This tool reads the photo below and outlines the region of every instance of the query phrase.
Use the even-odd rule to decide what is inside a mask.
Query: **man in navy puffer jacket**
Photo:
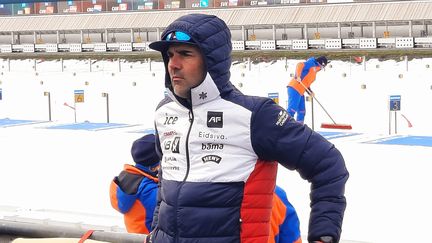
[[[309,242],[339,242],[346,203],[344,192],[348,174],[342,155],[331,143],[307,127],[296,122],[289,116],[286,110],[267,98],[244,95],[230,83],[231,53],[232,49],[230,31],[224,21],[215,16],[200,14],[188,14],[177,19],[164,30],[160,40],[150,44],[150,48],[161,52],[166,70],[165,80],[168,96],[158,104],[155,116],[157,147],[162,159],[159,180],[158,203],[148,241],[159,243],[237,243],[268,242],[270,228],[269,224],[273,194],[277,172],[277,161],[286,168],[298,171],[303,178],[311,183],[311,210],[308,237]]]

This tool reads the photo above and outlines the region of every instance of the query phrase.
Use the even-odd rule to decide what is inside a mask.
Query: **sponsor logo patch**
[[[180,169],[180,167],[178,166],[163,166],[163,168],[162,166],[163,170],[172,170],[179,171]]]
[[[228,139],[224,136],[226,135],[220,134],[216,134],[208,132],[199,132],[198,135],[199,138],[204,138],[214,140],[223,140]]]
[[[214,162],[218,164],[219,164],[222,158],[220,156],[214,155],[209,155],[202,157],[203,164],[204,163],[210,162]]]
[[[164,161],[167,162],[175,162],[178,160],[174,157],[170,156],[166,157],[164,157]]]
[[[174,137],[174,139],[170,140],[166,140],[164,143],[164,150],[169,151],[171,151],[173,153],[179,153],[180,137]]]
[[[289,115],[287,111],[285,110],[281,110],[278,115],[277,122],[276,120],[276,125],[281,126],[286,122],[289,117]]]
[[[224,144],[212,143],[202,143],[202,150],[223,150],[224,146]]]
[[[166,115],[164,123],[164,125],[173,125],[178,121],[178,117],[176,116],[170,116]]]
[[[164,137],[168,137],[172,136],[177,135],[177,132],[175,131],[167,131],[169,132],[164,132],[163,135]]]
[[[223,112],[219,112],[209,111],[207,113],[207,127],[212,128],[222,128],[223,126]]]

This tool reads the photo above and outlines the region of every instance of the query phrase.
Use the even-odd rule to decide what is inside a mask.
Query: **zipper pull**
[[[191,111],[189,111],[189,121],[191,124],[193,120],[193,116]]]

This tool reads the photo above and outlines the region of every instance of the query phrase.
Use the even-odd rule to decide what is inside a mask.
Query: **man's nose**
[[[175,54],[171,56],[169,60],[168,67],[172,69],[179,69],[181,68],[181,64],[180,59],[177,54],[176,56]]]

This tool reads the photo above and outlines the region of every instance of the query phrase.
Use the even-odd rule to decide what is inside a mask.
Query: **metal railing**
[[[80,238],[90,230],[92,230],[91,228],[85,229],[72,226],[74,225],[68,226],[51,224],[47,224],[42,222],[24,222],[0,219],[0,233],[3,237],[8,236],[12,237],[33,238]],[[105,231],[101,230],[95,230],[89,238],[95,240],[120,243],[143,243],[146,235],[142,234],[135,234]]]
[[[262,50],[268,51],[271,50],[308,50],[313,49],[332,50],[355,49],[409,49],[432,48],[432,37],[395,37],[391,38],[364,38],[342,39],[311,39],[275,40],[236,41],[232,41],[233,51]],[[149,52],[153,51],[147,46],[152,42],[147,42],[135,43],[131,42],[117,43],[62,43],[32,44],[0,44],[0,53],[69,53],[92,52]]]

